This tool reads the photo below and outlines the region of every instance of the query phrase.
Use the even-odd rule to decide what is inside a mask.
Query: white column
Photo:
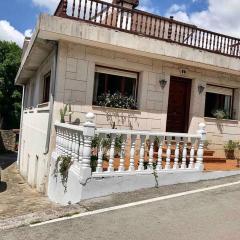
[[[195,149],[195,139],[193,138],[191,139],[191,143],[190,158],[189,169],[193,169],[194,167],[194,163]]]
[[[171,161],[171,140],[167,138],[167,148],[166,157],[166,161],[165,170],[169,170],[171,167],[170,163]]]
[[[115,144],[116,134],[111,134],[111,139],[110,154],[109,163],[108,172],[114,172],[114,162],[115,148]]]
[[[158,160],[156,170],[162,170],[162,159],[163,149],[162,151],[163,143],[163,138],[160,138],[159,146],[158,153]]]
[[[63,132],[63,147],[64,155],[67,156],[68,154],[68,134],[66,129],[64,127]]]
[[[200,123],[199,125],[199,129],[198,132],[200,136],[198,149],[197,154],[197,162],[195,166],[196,169],[200,171],[203,171],[204,167],[203,163],[204,147],[204,142],[206,139],[206,125],[204,123]]]
[[[151,136],[149,139],[150,147],[149,153],[149,157],[148,170],[153,170],[153,164],[154,150],[154,137]]]
[[[130,162],[129,169],[127,170],[131,171],[135,171],[134,161],[135,159],[134,160],[135,156],[135,151],[136,137],[138,136],[134,135],[131,135],[131,143],[130,158]]]
[[[73,141],[72,146],[72,155],[73,161],[77,162],[78,160],[78,143],[77,136],[77,132],[73,132],[72,135],[73,135],[72,140]]]
[[[173,169],[175,169],[175,170],[179,168],[179,149],[180,139],[178,138],[176,138],[176,144],[175,153],[174,164]]]
[[[145,148],[145,142],[146,136],[142,135],[140,137],[141,142],[140,151],[139,158],[139,162],[138,171],[143,171],[144,169],[144,164]]]
[[[86,116],[86,122],[84,123],[84,127],[83,132],[84,138],[83,157],[81,167],[81,171],[80,173],[83,181],[87,179],[91,176],[91,169],[90,165],[92,149],[91,148],[92,140],[95,134],[95,130],[94,117],[95,117],[93,113],[88,113]]]
[[[58,155],[62,154],[60,152],[60,128],[58,127],[56,127],[56,150],[55,150]]]
[[[101,173],[103,170],[103,153],[102,140],[101,140],[99,145],[98,158],[96,171],[97,173]],[[101,136],[100,137],[101,139]]]
[[[122,142],[120,156],[120,163],[118,171],[120,172],[124,172],[125,170],[125,150],[127,135],[122,135]]]
[[[81,131],[79,134],[79,153],[78,160],[81,165],[83,159],[83,155],[84,141],[83,133]]]
[[[184,143],[182,156],[182,160],[181,169],[186,169],[187,154],[187,139],[184,139]]]

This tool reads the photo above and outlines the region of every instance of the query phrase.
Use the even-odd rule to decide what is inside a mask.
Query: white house
[[[77,0],[71,1],[61,0],[54,16],[44,14],[39,17],[34,33],[31,38],[25,40],[21,66],[16,77],[16,84],[23,86],[24,91],[19,156],[20,172],[27,178],[29,183],[41,192],[46,192],[48,183],[51,155],[55,148],[56,138],[55,123],[60,121],[60,110],[67,104],[71,104],[72,112],[71,118],[72,122],[84,124],[86,113],[91,112],[95,114],[95,124],[98,129],[107,128],[128,129],[134,131],[165,132],[187,134],[195,134],[200,123],[206,123],[207,140],[212,143],[208,147],[215,151],[215,156],[220,157],[224,156],[223,144],[229,140],[238,140],[240,132],[239,122],[240,114],[240,101],[239,97],[240,79],[240,39],[205,30],[198,27],[148,13],[135,9],[138,5],[138,0],[116,0],[112,3],[108,3],[97,0]],[[105,101],[109,92],[108,97],[116,93],[130,102],[127,109],[106,107],[109,103]],[[118,99],[114,106],[121,107],[122,102]],[[215,118],[219,115],[223,115],[220,120]]]

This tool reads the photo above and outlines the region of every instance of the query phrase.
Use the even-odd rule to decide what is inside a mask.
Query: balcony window
[[[138,77],[138,73],[102,67],[97,66],[95,73],[95,84],[94,91],[93,104],[96,105],[108,107],[122,108],[131,109],[137,109],[137,97]]]
[[[51,76],[51,72],[47,73],[44,77],[43,92],[43,96],[42,103],[46,103],[49,102],[50,98],[50,88]]]
[[[234,90],[230,88],[218,87],[220,86],[207,85],[206,95],[205,108],[205,117],[219,118],[226,119],[232,119],[232,114],[233,98],[233,94]]]

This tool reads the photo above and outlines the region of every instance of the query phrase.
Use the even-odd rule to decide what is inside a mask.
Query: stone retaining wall
[[[11,130],[0,130],[0,152],[9,151],[15,151],[16,149],[16,145],[17,133],[15,131]]]

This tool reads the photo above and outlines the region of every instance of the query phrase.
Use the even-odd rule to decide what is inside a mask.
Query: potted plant
[[[208,148],[210,144],[211,143],[207,140],[205,140],[204,143],[204,149],[208,150],[210,148]]]
[[[226,110],[218,109],[214,111],[213,110],[212,115],[218,120],[228,119],[229,118],[227,113],[224,111]]]
[[[232,140],[229,140],[224,146],[226,157],[228,159],[235,159],[235,150],[239,147],[239,143]]]

